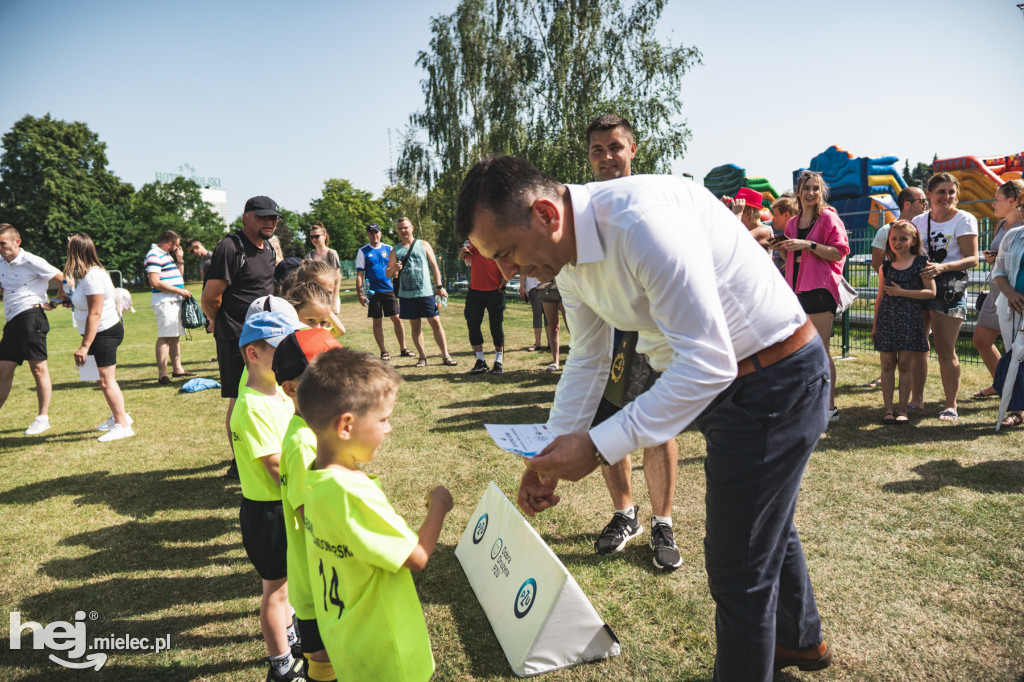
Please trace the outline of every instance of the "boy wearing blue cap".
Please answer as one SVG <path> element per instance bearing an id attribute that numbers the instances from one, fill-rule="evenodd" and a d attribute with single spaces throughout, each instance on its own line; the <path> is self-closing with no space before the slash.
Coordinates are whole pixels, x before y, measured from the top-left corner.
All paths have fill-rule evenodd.
<path id="1" fill-rule="evenodd" d="M 243 545 L 250 560 L 262 579 L 262 596 L 260 612 L 260 627 L 268 650 L 270 665 L 267 681 L 303 679 L 303 662 L 292 658 L 288 640 L 290 609 L 287 592 L 286 561 L 286 539 L 280 488 L 280 457 L 283 437 L 294 410 L 292 402 L 276 384 L 273 363 L 276 347 L 287 335 L 303 327 L 296 319 L 279 312 L 257 312 L 247 319 L 241 333 L 239 347 L 247 372 L 247 380 L 240 387 L 230 422 L 231 434 L 243 497 L 239 516 Z"/>

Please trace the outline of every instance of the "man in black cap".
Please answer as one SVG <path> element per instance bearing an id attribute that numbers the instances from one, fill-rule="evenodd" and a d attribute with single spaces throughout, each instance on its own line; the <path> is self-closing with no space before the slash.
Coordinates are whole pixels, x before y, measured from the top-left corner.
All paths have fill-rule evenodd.
<path id="1" fill-rule="evenodd" d="M 242 218 L 243 227 L 240 232 L 228 234 L 215 248 L 204 282 L 201 305 L 216 340 L 222 396 L 230 400 L 225 423 L 229 444 L 231 443 L 230 420 L 244 366 L 238 344 L 248 307 L 257 297 L 272 295 L 276 260 L 274 248 L 267 242 L 276 230 L 280 214 L 276 203 L 268 196 L 254 196 L 246 202 Z M 235 469 L 233 460 L 228 475 Z"/>

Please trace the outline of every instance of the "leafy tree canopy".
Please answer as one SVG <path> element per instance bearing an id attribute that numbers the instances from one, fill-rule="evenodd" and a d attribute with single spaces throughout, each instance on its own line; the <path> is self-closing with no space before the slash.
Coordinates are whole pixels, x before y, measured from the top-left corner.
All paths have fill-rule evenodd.
<path id="1" fill-rule="evenodd" d="M 423 88 L 426 107 L 410 116 L 411 128 L 404 141 L 397 169 L 400 180 L 416 189 L 422 187 L 430 192 L 429 209 L 438 226 L 453 225 L 458 186 L 470 166 L 488 153 L 505 153 L 525 157 L 551 176 L 565 182 L 584 182 L 592 179 L 586 155 L 584 135 L 589 122 L 602 113 L 619 113 L 632 121 L 639 149 L 634 165 L 636 172 L 666 172 L 672 160 L 683 157 L 690 134 L 682 120 L 682 76 L 702 58 L 698 49 L 659 41 L 654 33 L 666 0 L 562 0 L 462 0 L 452 14 L 433 18 L 430 51 L 421 52 L 417 62 L 426 72 Z M 450 230 L 442 230 L 441 246 L 451 253 L 457 248 Z"/>
<path id="2" fill-rule="evenodd" d="M 323 224 L 330 238 L 330 247 L 336 250 L 341 260 L 353 260 L 357 250 L 366 242 L 365 233 L 366 227 L 371 223 L 378 223 L 383 227 L 387 227 L 387 218 L 379 201 L 369 192 L 354 188 L 347 179 L 330 179 L 325 181 L 321 196 L 311 202 L 310 210 L 305 216 L 307 223 L 303 225 L 304 232 L 308 233 L 308 226 L 318 222 Z"/>

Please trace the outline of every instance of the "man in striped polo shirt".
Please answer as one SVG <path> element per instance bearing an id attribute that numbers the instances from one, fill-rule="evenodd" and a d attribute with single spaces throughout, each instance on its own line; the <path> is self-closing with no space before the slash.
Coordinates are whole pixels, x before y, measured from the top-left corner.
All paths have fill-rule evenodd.
<path id="1" fill-rule="evenodd" d="M 196 375 L 183 369 L 180 354 L 180 336 L 185 333 L 180 321 L 181 300 L 193 296 L 184 286 L 183 271 L 183 252 L 180 245 L 180 236 L 175 232 L 169 230 L 162 234 L 157 243 L 152 245 L 145 259 L 145 270 L 152 288 L 151 302 L 157 321 L 157 339 L 155 349 L 158 372 L 158 382 L 162 385 L 171 384 L 171 379 L 167 374 L 167 364 L 170 359 L 173 377 L 190 377 Z"/>

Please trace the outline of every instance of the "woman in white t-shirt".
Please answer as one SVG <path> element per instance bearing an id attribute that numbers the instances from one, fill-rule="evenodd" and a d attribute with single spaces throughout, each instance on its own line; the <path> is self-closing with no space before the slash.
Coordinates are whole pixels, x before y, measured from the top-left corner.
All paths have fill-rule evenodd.
<path id="1" fill-rule="evenodd" d="M 79 233 L 69 236 L 67 258 L 64 268 L 65 286 L 70 295 L 75 323 L 82 336 L 82 344 L 74 353 L 75 365 L 84 366 L 89 355 L 95 359 L 99 376 L 98 382 L 111 412 L 110 418 L 96 428 L 105 433 L 97 439 L 105 442 L 133 436 L 131 419 L 125 411 L 123 395 L 115 377 L 116 352 L 124 337 L 124 329 L 116 308 L 116 292 L 110 277 L 98 260 L 94 243 L 87 234 Z"/>
<path id="2" fill-rule="evenodd" d="M 955 207 L 960 182 L 950 173 L 938 173 L 929 179 L 926 189 L 930 210 L 912 219 L 922 237 L 930 261 L 920 274 L 923 279 L 935 279 L 937 289 L 936 298 L 921 303 L 926 330 L 931 328 L 944 391 L 944 408 L 939 415 L 940 420 L 954 422 L 958 419 L 957 396 L 960 386 L 961 372 L 955 346 L 961 326 L 966 316 L 965 288 L 968 270 L 978 264 L 978 225 L 974 216 Z M 915 395 L 922 395 L 925 377 L 923 372 L 917 372 L 914 377 Z"/>

